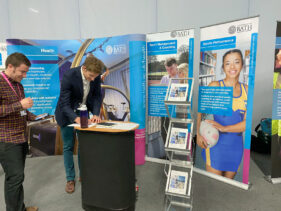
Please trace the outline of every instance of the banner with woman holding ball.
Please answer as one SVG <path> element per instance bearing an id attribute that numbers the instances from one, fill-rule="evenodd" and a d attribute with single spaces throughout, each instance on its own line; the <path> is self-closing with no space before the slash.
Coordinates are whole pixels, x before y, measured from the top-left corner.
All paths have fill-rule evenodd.
<path id="1" fill-rule="evenodd" d="M 210 175 L 214 177 L 230 183 L 235 180 L 241 183 L 248 184 L 250 154 L 251 128 L 254 86 L 255 68 L 257 42 L 258 24 L 258 17 L 201 28 L 200 64 L 197 127 L 196 167 L 202 170 L 206 170 Z"/>

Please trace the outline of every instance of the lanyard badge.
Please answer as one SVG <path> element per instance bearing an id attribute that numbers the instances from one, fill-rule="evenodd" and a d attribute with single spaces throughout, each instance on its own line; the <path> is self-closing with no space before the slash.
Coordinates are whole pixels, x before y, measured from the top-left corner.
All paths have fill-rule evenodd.
<path id="1" fill-rule="evenodd" d="M 2 71 L 1 74 L 8 84 L 13 91 L 20 100 L 22 100 L 21 92 L 18 83 L 17 86 L 19 92 L 19 96 L 18 94 L 15 90 L 14 88 L 6 76 Z"/>
<path id="2" fill-rule="evenodd" d="M 27 115 L 27 114 L 26 110 L 21 110 L 20 112 L 21 116 L 23 116 Z"/>
<path id="3" fill-rule="evenodd" d="M 2 71 L 1 74 L 8 84 L 13 91 L 19 99 L 20 100 L 22 99 L 21 94 L 21 93 L 18 83 L 17 86 L 19 92 L 19 96 L 18 94 L 15 90 L 14 88 L 6 76 Z M 20 113 L 21 117 L 22 116 L 28 115 L 27 114 L 26 110 L 21 110 Z"/>

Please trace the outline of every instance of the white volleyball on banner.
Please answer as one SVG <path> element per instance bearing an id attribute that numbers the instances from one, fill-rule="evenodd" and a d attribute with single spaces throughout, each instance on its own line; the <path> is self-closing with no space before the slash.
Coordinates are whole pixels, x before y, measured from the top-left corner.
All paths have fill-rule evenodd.
<path id="1" fill-rule="evenodd" d="M 219 137 L 219 131 L 211 124 L 205 121 L 202 121 L 200 125 L 200 132 L 201 136 L 205 139 L 208 145 L 208 148 L 210 148 L 216 145 L 218 141 Z"/>

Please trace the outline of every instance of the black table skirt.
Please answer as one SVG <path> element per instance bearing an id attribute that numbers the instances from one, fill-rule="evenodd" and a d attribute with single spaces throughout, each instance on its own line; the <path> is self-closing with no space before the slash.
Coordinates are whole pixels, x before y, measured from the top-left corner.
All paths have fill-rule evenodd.
<path id="1" fill-rule="evenodd" d="M 118 133 L 95 132 L 89 131 L 78 131 L 78 138 L 80 146 L 80 158 L 82 186 L 82 205 L 85 210 L 135 210 L 133 209 L 135 202 L 135 158 L 134 131 Z"/>

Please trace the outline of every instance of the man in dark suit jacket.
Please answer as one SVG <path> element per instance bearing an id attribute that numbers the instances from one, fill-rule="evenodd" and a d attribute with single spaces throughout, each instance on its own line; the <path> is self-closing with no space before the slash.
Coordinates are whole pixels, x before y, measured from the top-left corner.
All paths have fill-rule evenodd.
<path id="1" fill-rule="evenodd" d="M 73 193 L 75 189 L 75 171 L 73 159 L 74 141 L 74 127 L 68 127 L 69 124 L 76 123 L 80 124 L 80 119 L 79 112 L 78 108 L 83 105 L 86 105 L 88 110 L 93 114 L 93 118 L 89 119 L 89 123 L 94 122 L 100 122 L 99 114 L 102 101 L 101 92 L 101 82 L 100 75 L 104 66 L 102 62 L 93 56 L 88 56 L 83 65 L 69 70 L 64 73 L 63 78 L 61 82 L 61 86 L 60 95 L 57 105 L 55 113 L 56 120 L 58 124 L 61 128 L 61 132 L 63 141 L 64 163 L 66 174 L 67 183 L 65 189 L 67 193 Z M 78 167 L 80 158 L 79 153 L 79 147 L 78 150 Z"/>

